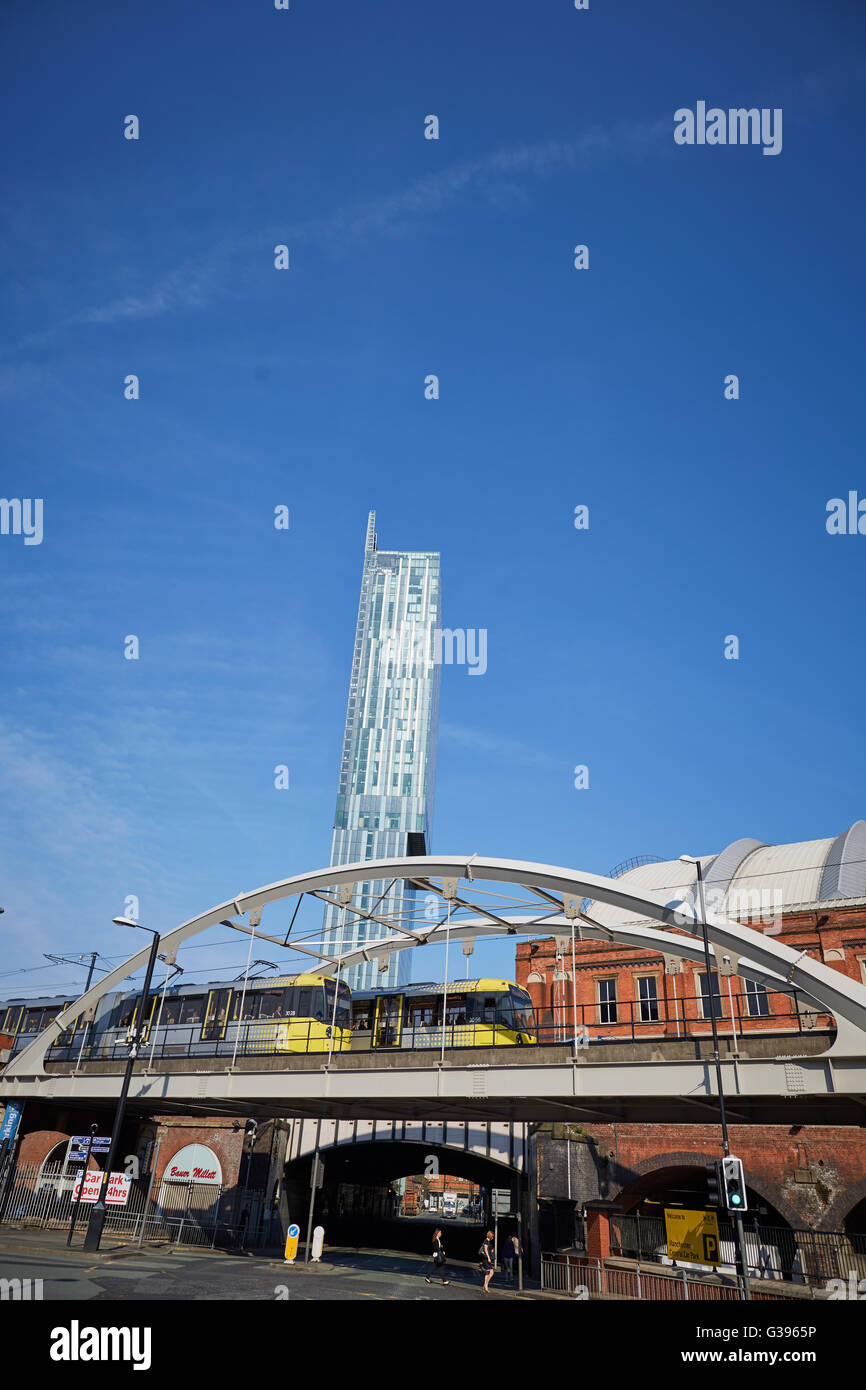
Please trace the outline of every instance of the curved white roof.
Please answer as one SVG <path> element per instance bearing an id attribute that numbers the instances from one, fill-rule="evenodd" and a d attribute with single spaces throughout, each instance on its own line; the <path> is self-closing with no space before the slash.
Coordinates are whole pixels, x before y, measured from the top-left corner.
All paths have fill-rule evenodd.
<path id="1" fill-rule="evenodd" d="M 733 842 L 717 855 L 701 857 L 707 908 L 737 921 L 848 901 L 866 901 L 866 821 L 859 821 L 838 836 L 772 847 L 750 838 Z M 696 870 L 693 863 L 675 860 L 641 865 L 621 875 L 634 888 L 660 897 L 667 903 L 682 901 L 696 905 Z M 588 908 L 588 915 L 603 924 L 650 919 L 625 917 L 620 909 L 594 901 Z"/>
<path id="2" fill-rule="evenodd" d="M 762 899 L 767 907 L 790 908 L 799 905 L 820 902 L 820 888 L 827 857 L 835 841 L 835 836 L 825 839 L 775 846 L 764 846 L 749 853 L 732 876 L 720 909 L 728 916 L 750 915 L 750 908 Z"/>

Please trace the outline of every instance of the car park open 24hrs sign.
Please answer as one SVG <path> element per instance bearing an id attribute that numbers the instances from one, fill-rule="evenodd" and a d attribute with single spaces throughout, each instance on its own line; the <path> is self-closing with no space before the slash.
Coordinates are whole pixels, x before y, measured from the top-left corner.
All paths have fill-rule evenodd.
<path id="1" fill-rule="evenodd" d="M 714 1266 L 721 1262 L 718 1223 L 716 1212 L 665 1208 L 665 1217 L 668 1258 Z"/>
<path id="2" fill-rule="evenodd" d="M 117 1205 L 126 1205 L 132 1180 L 122 1173 L 112 1173 L 108 1184 L 105 1198 L 106 1204 Z M 90 1170 L 84 1178 L 84 1189 L 81 1194 L 81 1202 L 86 1203 L 94 1203 L 98 1200 L 104 1174 L 101 1170 Z M 72 1202 L 77 1201 L 81 1182 L 80 1178 L 75 1181 Z"/>

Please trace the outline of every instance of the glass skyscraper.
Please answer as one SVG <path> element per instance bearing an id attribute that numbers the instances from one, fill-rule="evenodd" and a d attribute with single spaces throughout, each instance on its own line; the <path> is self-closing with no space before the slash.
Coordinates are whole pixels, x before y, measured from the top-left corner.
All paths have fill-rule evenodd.
<path id="1" fill-rule="evenodd" d="M 431 831 L 440 672 L 434 635 L 441 626 L 440 554 L 432 552 L 382 551 L 377 546 L 374 511 L 369 516 L 330 864 L 338 864 L 427 852 Z M 411 925 L 417 891 L 402 881 L 376 880 L 357 885 L 352 905 Z M 383 971 L 375 959 L 345 971 L 346 982 L 354 989 L 407 983 L 411 969 L 411 950 L 394 953 Z M 353 949 L 390 934 L 386 927 L 346 911 L 343 950 Z M 329 904 L 324 911 L 324 950 L 339 949 L 341 909 Z"/>

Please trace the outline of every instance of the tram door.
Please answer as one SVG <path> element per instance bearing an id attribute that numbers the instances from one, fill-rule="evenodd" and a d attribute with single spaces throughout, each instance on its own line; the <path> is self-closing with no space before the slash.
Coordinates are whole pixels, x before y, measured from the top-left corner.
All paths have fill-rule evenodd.
<path id="1" fill-rule="evenodd" d="M 403 995 L 395 996 L 380 996 L 377 1001 L 374 1031 L 374 1047 L 387 1047 L 398 1046 L 400 1042 Z"/>
<path id="2" fill-rule="evenodd" d="M 201 1040 L 218 1040 L 224 1036 L 227 1022 L 229 1000 L 232 992 L 230 989 L 218 989 L 211 991 L 208 997 L 206 1012 L 201 1034 Z"/>

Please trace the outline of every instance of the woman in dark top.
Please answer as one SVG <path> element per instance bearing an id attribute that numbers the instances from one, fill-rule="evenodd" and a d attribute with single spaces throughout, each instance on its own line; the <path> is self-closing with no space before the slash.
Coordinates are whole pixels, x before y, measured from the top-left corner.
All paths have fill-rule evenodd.
<path id="1" fill-rule="evenodd" d="M 436 1227 L 433 1232 L 432 1253 L 432 1260 L 425 1274 L 425 1279 L 428 1284 L 432 1283 L 430 1275 L 434 1270 L 438 1272 L 443 1286 L 451 1283 L 445 1276 L 446 1257 L 441 1238 L 443 1229 Z"/>
<path id="2" fill-rule="evenodd" d="M 480 1251 L 483 1280 L 483 1292 L 487 1294 L 489 1283 L 495 1268 L 493 1255 L 494 1243 L 494 1236 L 492 1231 L 488 1231 Z"/>

